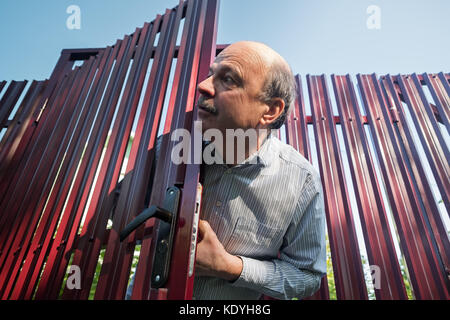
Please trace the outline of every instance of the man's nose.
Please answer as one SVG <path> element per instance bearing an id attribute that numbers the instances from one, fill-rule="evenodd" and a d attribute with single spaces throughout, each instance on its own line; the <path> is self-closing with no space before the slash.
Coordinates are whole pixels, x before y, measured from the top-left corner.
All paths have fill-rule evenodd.
<path id="1" fill-rule="evenodd" d="M 207 97 L 214 97 L 215 93 L 215 91 L 213 81 L 213 76 L 210 76 L 204 80 L 200 83 L 198 85 L 197 89 L 199 92 L 201 94 Z"/>

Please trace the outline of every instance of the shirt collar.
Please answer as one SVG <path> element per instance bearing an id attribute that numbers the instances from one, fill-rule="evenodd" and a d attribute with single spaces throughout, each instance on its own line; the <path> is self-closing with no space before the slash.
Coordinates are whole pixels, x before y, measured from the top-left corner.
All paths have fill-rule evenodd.
<path id="1" fill-rule="evenodd" d="M 247 164 L 248 165 L 255 165 L 254 159 L 256 156 L 256 163 L 264 167 L 268 167 L 272 165 L 274 160 L 277 155 L 277 150 L 274 143 L 274 139 L 277 139 L 272 132 L 265 138 L 259 150 L 254 153 L 245 160 L 241 165 Z"/>
<path id="2" fill-rule="evenodd" d="M 253 165 L 259 165 L 265 168 L 270 167 L 273 163 L 278 154 L 278 151 L 274 140 L 278 138 L 275 136 L 274 129 L 264 140 L 259 150 L 254 153 L 246 159 L 241 163 L 234 166 L 235 168 L 244 166 Z M 205 147 L 211 143 L 210 141 L 204 141 L 203 146 Z M 256 156 L 256 162 L 253 160 Z M 229 165 L 223 164 L 224 167 Z"/>

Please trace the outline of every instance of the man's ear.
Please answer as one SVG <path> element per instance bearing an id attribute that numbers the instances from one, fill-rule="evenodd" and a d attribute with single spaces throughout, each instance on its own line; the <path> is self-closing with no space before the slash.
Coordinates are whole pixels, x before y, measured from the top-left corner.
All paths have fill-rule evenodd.
<path id="1" fill-rule="evenodd" d="M 269 107 L 266 112 L 262 116 L 260 121 L 261 125 L 266 126 L 268 126 L 279 118 L 280 115 L 284 112 L 285 104 L 284 100 L 280 98 L 274 98 L 269 101 L 271 102 L 267 103 L 268 108 Z"/>

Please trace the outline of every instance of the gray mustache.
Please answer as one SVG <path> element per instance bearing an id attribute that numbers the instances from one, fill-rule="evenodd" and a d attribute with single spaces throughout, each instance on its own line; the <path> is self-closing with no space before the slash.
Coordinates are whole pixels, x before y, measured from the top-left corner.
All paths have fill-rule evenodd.
<path id="1" fill-rule="evenodd" d="M 212 105 L 205 103 L 205 98 L 203 97 L 198 98 L 197 107 L 201 109 L 211 113 L 217 116 L 218 112 L 214 105 Z"/>

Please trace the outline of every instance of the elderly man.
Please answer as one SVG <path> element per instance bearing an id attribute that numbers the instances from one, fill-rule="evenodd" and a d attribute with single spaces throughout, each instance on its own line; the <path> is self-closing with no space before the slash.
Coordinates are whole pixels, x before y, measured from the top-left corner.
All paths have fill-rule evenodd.
<path id="1" fill-rule="evenodd" d="M 272 131 L 281 127 L 295 98 L 295 82 L 289 66 L 285 60 L 272 49 L 261 43 L 245 41 L 230 45 L 218 55 L 211 67 L 209 76 L 197 86 L 200 94 L 197 106 L 198 118 L 201 122 L 205 140 L 208 131 L 214 130 L 222 139 L 215 135 L 207 147 L 214 150 L 216 162 L 205 161 L 202 168 L 203 191 L 201 219 L 199 223 L 199 241 L 197 247 L 194 292 L 194 299 L 257 299 L 263 294 L 280 299 L 287 299 L 308 297 L 318 290 L 321 277 L 326 273 L 325 220 L 322 189 L 318 173 L 302 155 L 272 135 Z M 253 134 L 256 139 L 240 145 L 235 141 L 239 139 L 238 131 Z M 134 279 L 134 275 L 126 296 L 130 299 Z M 157 151 L 162 142 L 158 138 Z M 232 132 L 232 139 L 227 139 Z"/>
<path id="2" fill-rule="evenodd" d="M 245 161 L 234 160 L 226 164 L 216 163 L 203 166 L 203 182 L 204 190 L 196 260 L 196 277 L 194 285 L 194 299 L 257 299 L 263 294 L 280 299 L 302 298 L 312 295 L 320 287 L 320 279 L 326 272 L 325 231 L 325 218 L 322 189 L 318 173 L 303 156 L 271 134 L 271 130 L 280 128 L 294 100 L 295 94 L 295 82 L 289 66 L 283 58 L 272 49 L 260 43 L 246 41 L 232 44 L 219 54 L 210 68 L 210 75 L 197 86 L 200 96 L 197 107 L 198 117 L 202 122 L 203 130 L 217 129 L 226 137 L 227 131 L 239 129 L 255 131 L 257 139 L 255 143 L 247 143 L 244 150 L 239 150 L 228 140 L 216 150 L 225 160 L 231 149 L 244 154 Z"/>

